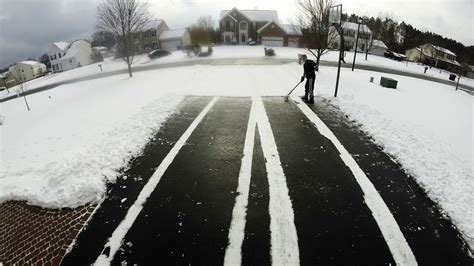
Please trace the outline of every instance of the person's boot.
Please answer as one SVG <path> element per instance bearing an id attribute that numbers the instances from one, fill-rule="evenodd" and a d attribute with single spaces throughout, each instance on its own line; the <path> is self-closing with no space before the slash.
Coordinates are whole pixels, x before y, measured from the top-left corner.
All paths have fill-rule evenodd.
<path id="1" fill-rule="evenodd" d="M 308 99 L 307 103 L 312 104 L 314 103 L 314 96 L 311 95 L 309 101 Z"/>
<path id="2" fill-rule="evenodd" d="M 307 102 L 308 100 L 308 96 L 306 93 L 305 95 L 301 97 L 301 98 L 303 102 Z"/>

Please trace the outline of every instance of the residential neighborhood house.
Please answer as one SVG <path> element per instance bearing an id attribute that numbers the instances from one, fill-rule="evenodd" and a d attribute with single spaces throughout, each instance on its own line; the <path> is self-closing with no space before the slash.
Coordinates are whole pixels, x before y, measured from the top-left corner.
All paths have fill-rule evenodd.
<path id="1" fill-rule="evenodd" d="M 458 73 L 461 69 L 461 65 L 456 61 L 456 54 L 449 50 L 429 43 L 410 49 L 406 50 L 405 53 L 409 61 L 417 62 L 421 62 L 427 65 L 451 71 Z"/>
<path id="2" fill-rule="evenodd" d="M 150 21 L 143 31 L 139 36 L 137 40 L 138 44 L 136 48 L 138 53 L 149 52 L 156 49 L 163 49 L 169 51 L 181 50 L 183 47 L 191 44 L 191 39 L 190 34 L 187 29 L 170 30 L 170 29 L 164 20 L 160 19 Z"/>
<path id="3" fill-rule="evenodd" d="M 358 23 L 348 22 L 342 22 L 341 26 L 343 30 L 344 40 L 344 50 L 349 51 L 354 51 L 356 47 L 356 40 L 357 42 L 357 51 L 364 52 L 369 47 L 372 40 L 372 31 L 368 27 L 368 26 L 364 24 L 360 24 L 360 28 Z M 338 33 L 336 34 L 335 30 L 329 35 L 334 35 L 336 38 L 328 38 L 328 46 L 333 49 L 338 49 L 340 44 L 340 37 Z M 358 40 L 357 39 L 357 35 L 359 35 Z"/>
<path id="4" fill-rule="evenodd" d="M 373 39 L 375 40 L 372 40 L 371 44 L 369 47 L 369 53 L 371 54 L 380 56 L 384 56 L 384 54 L 387 50 L 388 48 L 383 41 Z"/>
<path id="5" fill-rule="evenodd" d="M 50 59 L 51 63 L 51 67 L 53 72 L 57 72 L 64 71 L 87 65 L 92 63 L 92 51 L 91 44 L 84 40 L 77 40 L 72 42 L 55 42 L 48 51 L 48 55 Z"/>
<path id="6" fill-rule="evenodd" d="M 9 72 L 14 79 L 15 79 L 17 84 L 18 83 L 25 82 L 39 77 L 46 73 L 46 65 L 43 64 L 39 62 L 28 60 L 30 61 L 23 61 L 16 64 L 15 66 L 10 68 Z"/>
<path id="7" fill-rule="evenodd" d="M 223 44 L 246 44 L 250 41 L 260 42 L 264 45 L 269 46 L 293 46 L 300 47 L 302 38 L 301 29 L 297 26 L 282 24 L 279 22 L 278 15 L 276 10 L 240 10 L 234 7 L 232 10 L 222 10 L 220 16 L 219 23 L 219 27 Z"/>
<path id="8" fill-rule="evenodd" d="M 147 52 L 160 48 L 158 37 L 165 31 L 169 30 L 169 28 L 165 21 L 161 19 L 157 19 L 150 22 L 149 22 L 147 26 L 146 26 L 141 34 L 140 43 L 140 51 Z"/>
<path id="9" fill-rule="evenodd" d="M 191 45 L 191 37 L 189 31 L 186 29 L 179 29 L 177 30 L 168 30 L 163 32 L 159 37 L 160 48 L 169 51 L 181 50 L 184 46 Z"/>

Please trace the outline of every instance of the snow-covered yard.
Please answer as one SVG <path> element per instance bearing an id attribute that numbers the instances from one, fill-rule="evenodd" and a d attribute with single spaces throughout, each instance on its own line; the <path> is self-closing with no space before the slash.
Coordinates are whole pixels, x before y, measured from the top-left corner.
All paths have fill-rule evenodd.
<path id="1" fill-rule="evenodd" d="M 181 51 L 175 51 L 169 56 L 158 59 L 151 60 L 145 55 L 140 55 L 135 58 L 134 67 L 148 66 L 179 62 L 191 62 L 196 60 L 246 58 L 264 58 L 264 46 L 216 46 L 212 55 L 204 58 L 198 57 L 189 57 Z M 119 70 L 125 70 L 126 66 L 122 59 L 118 59 L 106 58 L 104 62 L 96 63 L 61 73 L 53 74 L 30 81 L 26 83 L 25 90 L 33 89 L 50 84 L 102 73 L 106 73 Z M 416 63 L 408 62 L 400 62 L 382 57 L 373 55 L 368 55 L 367 61 L 364 54 L 359 53 L 356 58 L 357 64 L 378 66 L 388 68 L 414 73 L 423 74 L 429 76 L 447 80 L 450 73 L 446 71 L 434 68 L 428 69 L 426 74 L 424 74 L 424 66 Z M 306 49 L 301 48 L 281 47 L 273 48 L 276 52 L 275 58 L 282 59 L 292 59 L 297 61 L 297 55 L 305 53 L 312 56 Z M 329 51 L 323 55 L 321 60 L 333 62 L 338 61 L 338 51 Z M 460 83 L 474 88 L 474 79 L 464 77 L 460 79 Z M 345 62 L 350 65 L 353 59 L 353 52 L 345 52 Z M 2 98 L 14 94 L 16 90 L 11 88 L 11 94 L 6 91 L 0 91 L 0 98 Z"/>
<path id="2" fill-rule="evenodd" d="M 216 66 L 204 65 L 136 72 L 133 78 L 122 75 L 65 85 L 27 97 L 32 111 L 27 111 L 22 98 L 1 103 L 0 115 L 5 117 L 0 129 L 1 144 L 0 203 L 11 199 L 26 200 L 32 204 L 52 208 L 75 207 L 91 201 L 98 201 L 105 191 L 105 182 L 113 182 L 119 168 L 124 166 L 129 158 L 139 153 L 152 134 L 183 99 L 185 95 L 223 95 L 227 96 L 284 95 L 298 82 L 302 72 L 301 66 L 295 63 L 284 65 L 258 66 Z M 399 81 L 397 90 L 385 89 L 376 84 L 382 74 L 374 72 L 341 69 L 341 80 L 338 99 L 333 98 L 336 73 L 336 68 L 322 67 L 317 77 L 316 86 L 317 96 L 329 99 L 363 127 L 366 131 L 410 172 L 451 217 L 468 239 L 472 248 L 474 244 L 474 184 L 473 97 L 461 91 L 455 92 L 452 86 L 400 76 L 387 75 Z M 32 87 L 61 79 L 89 75 L 98 71 L 96 64 L 31 81 L 28 87 Z M 149 62 L 147 58 L 140 58 L 138 64 L 145 63 L 153 64 L 175 60 L 187 60 L 182 53 L 175 53 L 165 60 Z M 300 51 L 292 48 L 279 48 L 276 54 L 293 59 Z M 110 61 L 102 63 L 104 70 L 126 68 L 122 62 Z M 261 56 L 263 49 L 258 47 L 249 49 L 248 56 Z M 215 48 L 214 58 L 219 58 L 219 49 Z M 369 77 L 375 77 L 376 83 L 369 83 Z M 302 85 L 295 93 L 299 94 L 303 91 Z"/>

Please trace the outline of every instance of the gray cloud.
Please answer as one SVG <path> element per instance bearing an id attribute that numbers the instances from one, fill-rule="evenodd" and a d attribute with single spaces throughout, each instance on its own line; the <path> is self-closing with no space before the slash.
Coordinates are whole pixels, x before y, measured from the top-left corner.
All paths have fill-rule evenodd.
<path id="1" fill-rule="evenodd" d="M 92 0 L 46 0 L 42 1 L 32 0 L 0 0 L 0 67 L 19 61 L 24 60 L 28 57 L 33 57 L 37 58 L 48 50 L 52 42 L 72 40 L 78 38 L 89 38 L 94 29 L 95 21 L 96 2 Z"/>

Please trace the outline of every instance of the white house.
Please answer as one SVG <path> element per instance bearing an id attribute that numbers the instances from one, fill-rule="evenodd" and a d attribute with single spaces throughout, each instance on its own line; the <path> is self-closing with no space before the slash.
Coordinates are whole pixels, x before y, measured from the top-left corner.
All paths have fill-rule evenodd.
<path id="1" fill-rule="evenodd" d="M 358 23 L 348 22 L 342 22 L 341 25 L 343 29 L 344 39 L 344 50 L 355 51 L 356 40 L 357 42 L 357 51 L 365 52 L 368 46 L 369 47 L 372 40 L 372 31 L 364 24 L 360 24 L 360 28 Z M 332 39 L 329 45 L 332 48 L 338 48 L 340 43 L 340 38 L 337 33 L 337 37 Z M 357 35 L 360 36 L 357 41 Z"/>
<path id="2" fill-rule="evenodd" d="M 184 46 L 191 45 L 191 40 L 190 33 L 185 29 L 181 29 L 177 30 L 167 30 L 162 33 L 159 37 L 160 48 L 169 51 L 181 50 Z"/>
<path id="3" fill-rule="evenodd" d="M 461 69 L 461 65 L 456 60 L 456 54 L 449 50 L 445 48 L 428 43 L 410 49 L 406 50 L 405 54 L 408 60 L 416 62 L 422 62 L 427 65 L 433 66 L 439 68 L 445 69 L 450 71 L 457 72 Z"/>
<path id="4" fill-rule="evenodd" d="M 16 80 L 20 81 L 21 82 L 25 82 L 36 78 L 42 76 L 45 72 L 46 74 L 46 66 L 43 64 L 39 62 L 33 61 L 23 61 L 18 63 L 14 66 L 15 67 L 10 68 L 10 72 Z"/>
<path id="5" fill-rule="evenodd" d="M 48 55 L 50 59 L 51 63 L 52 71 L 56 72 L 60 71 L 64 71 L 87 65 L 92 63 L 92 51 L 91 44 L 84 40 L 77 40 L 70 43 L 66 42 L 55 42 L 48 51 Z"/>
<path id="6" fill-rule="evenodd" d="M 373 39 L 372 44 L 369 49 L 369 53 L 374 55 L 383 56 L 384 56 L 384 54 L 387 50 L 388 48 L 383 41 L 379 40 L 374 40 Z"/>
<path id="7" fill-rule="evenodd" d="M 148 51 L 154 50 L 159 48 L 159 36 L 164 32 L 169 30 L 169 28 L 165 21 L 162 19 L 157 19 L 149 22 L 141 34 L 140 42 L 141 44 L 141 51 L 150 52 Z"/>

